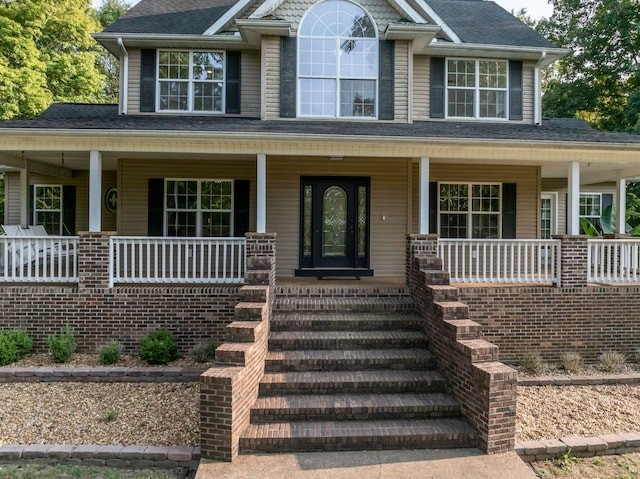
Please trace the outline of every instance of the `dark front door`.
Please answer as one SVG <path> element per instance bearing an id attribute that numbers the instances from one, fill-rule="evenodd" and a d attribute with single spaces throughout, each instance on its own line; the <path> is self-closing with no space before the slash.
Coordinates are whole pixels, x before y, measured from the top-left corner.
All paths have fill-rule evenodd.
<path id="1" fill-rule="evenodd" d="M 302 177 L 301 182 L 301 206 L 300 269 L 297 274 L 307 274 L 319 276 L 348 274 L 359 275 L 371 274 L 366 271 L 369 267 L 369 178 L 355 177 Z"/>

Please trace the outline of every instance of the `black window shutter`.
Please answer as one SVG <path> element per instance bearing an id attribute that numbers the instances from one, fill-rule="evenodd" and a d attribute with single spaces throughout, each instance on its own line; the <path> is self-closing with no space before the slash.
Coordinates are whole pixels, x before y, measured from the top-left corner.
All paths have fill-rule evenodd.
<path id="1" fill-rule="evenodd" d="M 438 182 L 429 182 L 429 234 L 439 234 L 438 227 Z"/>
<path id="2" fill-rule="evenodd" d="M 296 55 L 297 47 L 295 38 L 287 37 L 281 37 L 280 66 L 280 116 L 284 118 L 296 118 L 296 78 L 297 74 L 296 61 Z"/>
<path id="3" fill-rule="evenodd" d="M 523 120 L 523 65 L 522 61 L 509 61 L 509 120 Z"/>
<path id="4" fill-rule="evenodd" d="M 29 214 L 27 224 L 30 225 L 34 224 L 34 219 L 35 197 L 35 189 L 34 185 L 30 185 L 29 188 L 29 199 L 28 210 Z"/>
<path id="5" fill-rule="evenodd" d="M 228 51 L 226 54 L 226 96 L 225 100 L 226 106 L 226 113 L 231 114 L 240 114 L 241 110 L 241 90 L 240 86 L 241 72 L 241 51 Z"/>
<path id="6" fill-rule="evenodd" d="M 235 179 L 234 184 L 234 226 L 233 237 L 244 237 L 245 233 L 249 231 L 250 198 L 250 180 Z"/>
<path id="7" fill-rule="evenodd" d="M 140 90 L 140 112 L 155 112 L 155 100 L 156 96 L 155 92 L 156 86 L 156 49 L 141 49 L 141 67 Z"/>
<path id="8" fill-rule="evenodd" d="M 163 224 L 164 214 L 164 179 L 161 178 L 157 179 L 148 179 L 148 236 L 163 236 L 164 232 Z"/>
<path id="9" fill-rule="evenodd" d="M 381 120 L 394 120 L 394 108 L 395 102 L 394 98 L 395 62 L 395 42 L 387 40 L 379 40 L 379 95 L 378 118 Z"/>
<path id="10" fill-rule="evenodd" d="M 445 72 L 445 58 L 439 57 L 431 57 L 431 70 L 430 75 L 431 79 L 430 94 L 430 118 L 445 118 L 445 81 L 446 77 Z"/>
<path id="11" fill-rule="evenodd" d="M 517 198 L 516 185 L 515 183 L 504 183 L 502 186 L 502 239 L 516 239 L 516 202 Z"/>
<path id="12" fill-rule="evenodd" d="M 76 186 L 72 185 L 64 185 L 62 188 L 62 208 L 63 206 L 62 215 L 63 228 L 62 235 L 75 235 L 76 225 Z"/>

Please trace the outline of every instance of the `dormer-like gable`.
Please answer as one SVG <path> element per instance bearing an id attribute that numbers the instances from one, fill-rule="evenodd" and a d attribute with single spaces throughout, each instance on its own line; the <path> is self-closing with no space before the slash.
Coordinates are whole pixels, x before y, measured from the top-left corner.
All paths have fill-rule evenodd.
<path id="1" fill-rule="evenodd" d="M 143 0 L 117 22 L 95 37 L 121 60 L 124 76 L 121 86 L 121 113 L 211 114 L 257 116 L 264 119 L 287 118 L 336 118 L 409 122 L 418 119 L 463 119 L 532 121 L 539 106 L 539 70 L 565 53 L 491 1 L 475 0 L 238 0 Z"/>

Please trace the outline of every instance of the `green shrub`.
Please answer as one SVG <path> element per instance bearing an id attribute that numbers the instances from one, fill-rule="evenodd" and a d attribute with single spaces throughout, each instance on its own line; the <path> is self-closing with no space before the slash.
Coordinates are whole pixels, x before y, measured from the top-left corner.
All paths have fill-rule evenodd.
<path id="1" fill-rule="evenodd" d="M 561 364 L 564 370 L 572 374 L 577 373 L 581 370 L 583 366 L 583 362 L 581 357 L 579 353 L 575 352 L 566 352 L 561 355 Z"/>
<path id="2" fill-rule="evenodd" d="M 100 349 L 99 355 L 99 360 L 102 365 L 110 365 L 115 364 L 119 361 L 122 348 L 122 346 L 118 341 L 112 340 L 105 345 Z"/>
<path id="3" fill-rule="evenodd" d="M 15 344 L 17 349 L 17 360 L 21 359 L 32 352 L 33 342 L 29 335 L 25 331 L 19 330 L 10 330 L 5 333 Z"/>
<path id="4" fill-rule="evenodd" d="M 0 334 L 0 365 L 3 366 L 10 364 L 16 361 L 17 355 L 17 347 L 14 341 L 6 334 Z"/>
<path id="5" fill-rule="evenodd" d="M 624 354 L 613 351 L 608 351 L 601 354 L 599 358 L 603 370 L 609 372 L 613 373 L 617 373 L 621 371 L 624 367 L 626 362 L 626 357 Z"/>
<path id="6" fill-rule="evenodd" d="M 537 375 L 541 375 L 546 369 L 546 364 L 538 353 L 530 353 L 525 355 L 521 361 L 520 364 L 524 371 L 530 374 Z"/>
<path id="7" fill-rule="evenodd" d="M 103 422 L 108 423 L 112 422 L 116 420 L 119 414 L 118 410 L 115 406 L 111 405 L 103 412 L 102 418 Z"/>
<path id="8" fill-rule="evenodd" d="M 140 343 L 142 359 L 149 364 L 166 364 L 178 358 L 179 356 L 176 342 L 172 333 L 166 329 L 162 328 L 142 338 Z"/>
<path id="9" fill-rule="evenodd" d="M 63 363 L 67 362 L 76 349 L 76 340 L 72 332 L 71 328 L 67 325 L 62 333 L 57 336 L 55 335 L 49 336 L 48 341 L 49 348 L 55 362 L 59 363 Z"/>
<path id="10" fill-rule="evenodd" d="M 190 351 L 189 355 L 195 362 L 199 363 L 203 363 L 215 359 L 215 351 L 218 345 L 215 341 L 204 341 L 199 343 Z"/>

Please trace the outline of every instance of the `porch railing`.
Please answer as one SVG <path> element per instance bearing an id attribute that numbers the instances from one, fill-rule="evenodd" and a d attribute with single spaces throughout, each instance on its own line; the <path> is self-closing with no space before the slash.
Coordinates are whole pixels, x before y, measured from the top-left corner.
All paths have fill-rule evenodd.
<path id="1" fill-rule="evenodd" d="M 78 281 L 77 264 L 77 258 L 78 238 L 62 236 L 39 236 L 17 237 L 0 236 L 0 282 L 48 283 L 65 283 Z"/>
<path id="2" fill-rule="evenodd" d="M 443 269 L 448 272 L 452 283 L 548 283 L 559 284 L 560 240 L 528 240 L 468 239 L 438 239 L 439 256 L 443 262 Z"/>
<path id="3" fill-rule="evenodd" d="M 599 239 L 588 239 L 588 281 L 595 282 L 640 282 L 640 240 L 636 239 L 617 239 L 613 240 Z"/>
<path id="4" fill-rule="evenodd" d="M 110 285 L 117 283 L 242 283 L 244 278 L 246 251 L 246 238 L 189 238 L 145 237 L 119 236 L 110 238 Z"/>

